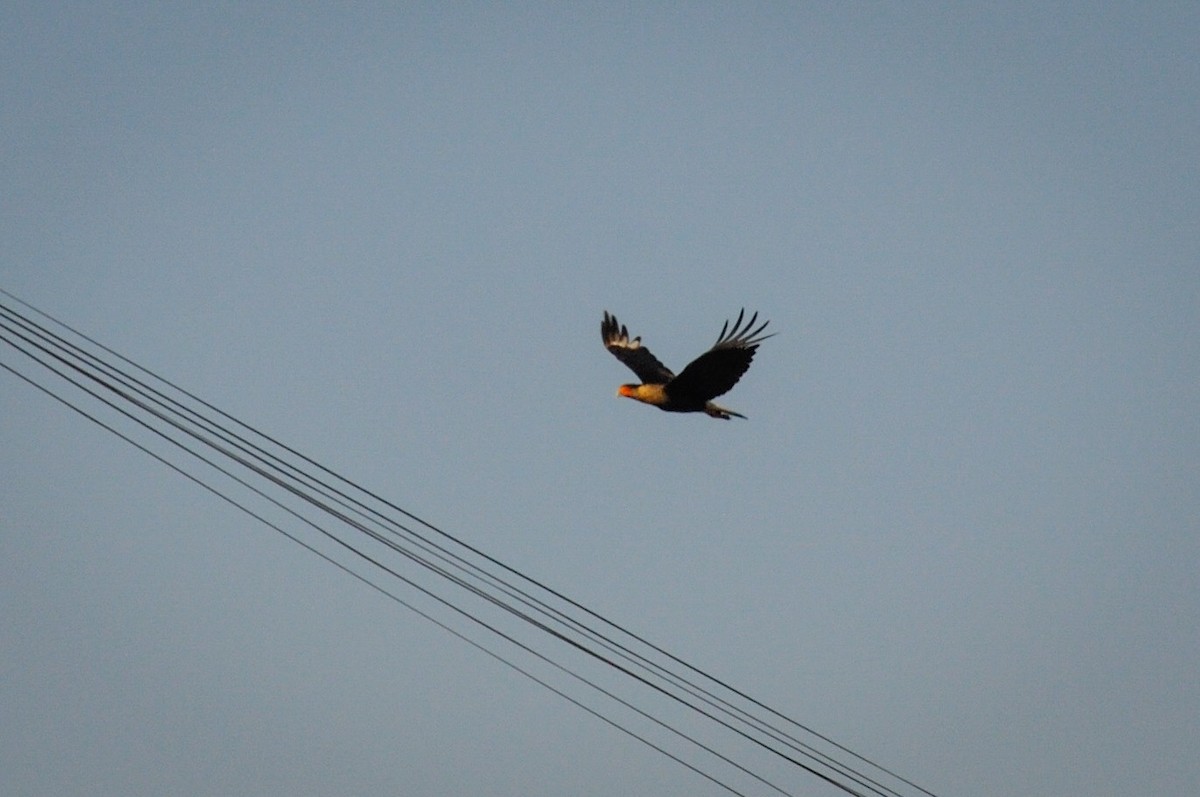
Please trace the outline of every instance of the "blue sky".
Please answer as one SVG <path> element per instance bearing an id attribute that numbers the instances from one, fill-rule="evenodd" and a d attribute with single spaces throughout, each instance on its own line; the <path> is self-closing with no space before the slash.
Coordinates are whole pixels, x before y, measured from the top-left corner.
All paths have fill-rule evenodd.
<path id="1" fill-rule="evenodd" d="M 1200 528 L 1200 224 L 1200 10 L 1192 3 L 1120 4 L 354 5 L 8 3 L 0 14 L 1 286 L 302 451 L 942 795 L 1194 795 L 1200 787 L 1194 740 L 1200 735 Z M 0 376 L 0 597 L 3 601 L 0 766 L 14 794 L 699 794 L 709 785 L 422 622 L 7 375 Z M 668 415 L 613 395 L 631 375 L 599 345 L 599 319 L 609 309 L 676 370 L 704 349 L 741 306 L 760 311 L 776 332 L 726 403 L 749 421 Z M 795 793 L 822 794 L 823 785 L 796 775 Z"/>

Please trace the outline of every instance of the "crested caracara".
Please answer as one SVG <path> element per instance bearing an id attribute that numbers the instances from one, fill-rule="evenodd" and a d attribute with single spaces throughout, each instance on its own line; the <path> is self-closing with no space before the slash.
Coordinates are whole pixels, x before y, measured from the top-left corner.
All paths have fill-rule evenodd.
<path id="1" fill-rule="evenodd" d="M 623 384 L 618 390 L 618 395 L 631 398 L 671 412 L 703 412 L 715 418 L 747 417 L 715 404 L 710 400 L 729 391 L 749 368 L 759 344 L 772 335 L 761 335 L 769 321 L 754 329 L 757 313 L 743 326 L 744 308 L 731 328 L 727 320 L 713 347 L 688 364 L 678 376 L 674 374 L 643 346 L 639 337 L 630 338 L 627 329 L 606 311 L 601 325 L 602 339 L 606 348 L 642 380 L 642 384 Z"/>

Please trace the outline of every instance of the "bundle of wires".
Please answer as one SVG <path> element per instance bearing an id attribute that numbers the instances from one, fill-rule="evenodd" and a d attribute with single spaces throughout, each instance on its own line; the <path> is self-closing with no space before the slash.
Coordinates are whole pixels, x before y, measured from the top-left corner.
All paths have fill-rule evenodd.
<path id="1" fill-rule="evenodd" d="M 0 289 L 0 368 L 93 422 L 347 574 L 616 729 L 661 753 L 719 789 L 736 795 L 793 794 L 803 780 L 812 778 L 847 794 L 886 797 L 935 797 L 932 793 L 660 647 L 618 623 L 339 474 L 16 297 Z"/>

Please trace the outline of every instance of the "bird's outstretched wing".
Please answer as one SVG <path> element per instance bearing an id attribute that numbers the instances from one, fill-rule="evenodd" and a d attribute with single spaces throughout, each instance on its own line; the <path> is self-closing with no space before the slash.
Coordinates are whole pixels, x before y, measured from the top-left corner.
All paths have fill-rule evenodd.
<path id="1" fill-rule="evenodd" d="M 605 346 L 610 352 L 634 372 L 643 383 L 664 383 L 674 378 L 674 374 L 667 368 L 641 344 L 640 337 L 630 338 L 626 327 L 618 322 L 616 318 L 605 311 L 601 327 L 602 338 Z"/>
<path id="2" fill-rule="evenodd" d="M 714 346 L 690 363 L 667 387 L 667 393 L 673 397 L 686 398 L 703 402 L 724 394 L 734 386 L 749 367 L 759 343 L 772 335 L 761 335 L 769 321 L 755 328 L 757 312 L 743 326 L 744 308 L 731 328 L 727 320 Z"/>

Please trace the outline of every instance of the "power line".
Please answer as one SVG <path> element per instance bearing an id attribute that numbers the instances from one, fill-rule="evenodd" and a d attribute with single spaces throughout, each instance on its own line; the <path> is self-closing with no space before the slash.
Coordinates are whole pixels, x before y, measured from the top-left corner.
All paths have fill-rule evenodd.
<path id="1" fill-rule="evenodd" d="M 895 797 L 932 793 L 695 667 L 601 615 L 342 476 L 1 289 L 0 293 L 66 332 L 57 333 L 17 310 L 0 304 L 1 340 L 98 402 L 195 459 L 317 533 L 381 578 L 398 581 L 504 642 L 522 656 L 547 665 L 708 757 L 774 792 L 788 793 L 765 777 L 744 750 L 718 738 L 723 731 L 850 794 Z M 9 365 L 7 369 L 345 571 L 600 718 L 733 793 L 742 794 L 731 785 L 582 702 L 402 599 L 376 582 L 173 463 Z M 704 732 L 709 741 L 679 727 L 680 721 L 651 708 L 643 688 L 711 724 Z M 626 697 L 580 673 L 585 664 L 565 656 L 573 652 L 618 678 Z M 432 586 L 384 559 L 394 554 L 435 578 Z M 524 639 L 504 623 L 512 620 L 535 633 Z M 307 513 L 314 510 L 326 520 L 318 524 Z M 436 584 L 452 584 L 451 598 Z M 330 518 L 341 531 L 327 529 Z"/>

